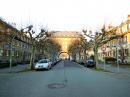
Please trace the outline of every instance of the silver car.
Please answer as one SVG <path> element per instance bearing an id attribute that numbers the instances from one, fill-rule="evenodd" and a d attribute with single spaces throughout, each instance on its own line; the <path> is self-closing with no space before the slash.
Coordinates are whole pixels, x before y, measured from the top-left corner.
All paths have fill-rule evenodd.
<path id="1" fill-rule="evenodd" d="M 41 60 L 40 60 L 35 64 L 34 69 L 36 70 L 43 69 L 47 69 L 47 70 L 51 69 L 52 62 L 48 59 L 43 59 Z"/>

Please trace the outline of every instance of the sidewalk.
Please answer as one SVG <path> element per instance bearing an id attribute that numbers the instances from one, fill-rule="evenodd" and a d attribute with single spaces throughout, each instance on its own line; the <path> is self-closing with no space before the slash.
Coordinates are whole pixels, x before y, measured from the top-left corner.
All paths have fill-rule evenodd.
<path id="1" fill-rule="evenodd" d="M 109 64 L 104 64 L 106 65 L 102 64 L 98 64 L 98 68 L 99 67 L 105 70 L 115 73 L 125 73 L 130 74 L 130 67 L 129 66 L 125 66 L 119 65 L 120 66 Z"/>
<path id="2" fill-rule="evenodd" d="M 11 71 L 9 67 L 5 68 L 0 68 L 0 73 L 7 73 L 11 72 L 14 73 L 22 71 L 26 69 L 27 69 L 28 64 L 22 64 L 24 65 L 20 65 L 14 66 L 11 68 Z"/>

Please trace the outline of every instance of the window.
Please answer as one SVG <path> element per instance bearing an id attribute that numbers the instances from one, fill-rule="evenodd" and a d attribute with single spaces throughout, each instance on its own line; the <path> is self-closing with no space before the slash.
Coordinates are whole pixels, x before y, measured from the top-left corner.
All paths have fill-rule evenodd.
<path id="1" fill-rule="evenodd" d="M 10 54 L 10 50 L 6 50 L 6 56 L 9 56 Z"/>
<path id="2" fill-rule="evenodd" d="M 116 51 L 113 51 L 113 57 L 116 57 Z"/>
<path id="3" fill-rule="evenodd" d="M 0 45 L 0 49 L 3 49 L 3 45 L 1 43 Z"/>
<path id="4" fill-rule="evenodd" d="M 127 43 L 127 36 L 124 37 L 124 42 Z"/>
<path id="5" fill-rule="evenodd" d="M 12 51 L 12 56 L 14 56 L 14 51 Z"/>
<path id="6" fill-rule="evenodd" d="M 129 50 L 127 49 L 125 49 L 124 55 L 127 56 L 129 56 Z"/>
<path id="7" fill-rule="evenodd" d="M 16 52 L 16 56 L 18 57 L 19 56 L 19 52 L 17 50 Z"/>
<path id="8" fill-rule="evenodd" d="M 0 56 L 3 56 L 3 50 L 1 48 L 0 52 Z"/>
<path id="9" fill-rule="evenodd" d="M 128 31 L 130 28 L 130 24 L 128 24 Z"/>
<path id="10" fill-rule="evenodd" d="M 107 46 L 110 46 L 110 42 L 109 43 L 108 41 Z"/>
<path id="11" fill-rule="evenodd" d="M 123 33 L 126 32 L 127 32 L 127 25 L 125 25 L 127 24 L 123 25 L 122 29 Z"/>
<path id="12" fill-rule="evenodd" d="M 122 28 L 120 26 L 120 33 L 122 33 Z"/>
<path id="13" fill-rule="evenodd" d="M 21 41 L 20 43 L 20 47 L 22 48 L 23 47 L 23 43 Z"/>

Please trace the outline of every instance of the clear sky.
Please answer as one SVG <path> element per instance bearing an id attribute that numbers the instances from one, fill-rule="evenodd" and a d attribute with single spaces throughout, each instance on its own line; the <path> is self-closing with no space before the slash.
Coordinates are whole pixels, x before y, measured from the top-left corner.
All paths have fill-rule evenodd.
<path id="1" fill-rule="evenodd" d="M 37 33 L 41 27 L 46 27 L 49 29 L 47 30 L 64 31 L 80 31 L 84 28 L 91 29 L 99 29 L 104 23 L 109 24 L 117 25 L 121 23 L 120 22 L 127 19 L 127 15 L 130 14 L 130 0 L 1 0 L 0 3 L 0 17 L 1 17 L 8 22 L 13 23 L 11 22 L 15 22 L 17 28 L 25 27 L 30 24 L 33 24 L 35 29 Z"/>

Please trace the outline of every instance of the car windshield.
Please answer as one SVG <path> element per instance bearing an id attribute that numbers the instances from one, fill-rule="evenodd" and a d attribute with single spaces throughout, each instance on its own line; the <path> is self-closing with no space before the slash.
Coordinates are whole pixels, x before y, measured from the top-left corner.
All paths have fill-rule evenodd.
<path id="1" fill-rule="evenodd" d="M 47 60 L 41 60 L 37 63 L 47 63 Z"/>

